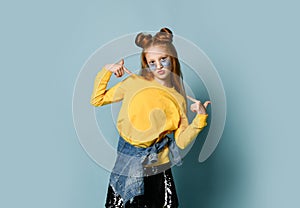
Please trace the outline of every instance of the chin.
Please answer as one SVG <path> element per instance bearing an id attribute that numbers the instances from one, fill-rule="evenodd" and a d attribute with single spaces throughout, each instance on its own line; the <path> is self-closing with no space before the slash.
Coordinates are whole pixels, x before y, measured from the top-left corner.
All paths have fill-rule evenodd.
<path id="1" fill-rule="evenodd" d="M 165 73 L 161 75 L 161 74 L 156 73 L 155 76 L 156 77 L 160 79 L 165 79 L 169 78 L 170 74 L 171 73 L 166 72 Z"/>
<path id="2" fill-rule="evenodd" d="M 164 75 L 166 74 L 162 75 L 156 75 L 155 77 L 161 80 L 164 80 L 168 78 L 168 75 Z"/>

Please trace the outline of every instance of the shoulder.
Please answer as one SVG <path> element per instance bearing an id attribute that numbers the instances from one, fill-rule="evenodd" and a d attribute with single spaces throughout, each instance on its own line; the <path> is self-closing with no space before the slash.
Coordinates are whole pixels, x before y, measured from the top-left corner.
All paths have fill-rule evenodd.
<path id="1" fill-rule="evenodd" d="M 177 102 L 180 109 L 180 111 L 185 112 L 186 112 L 186 105 L 187 107 L 186 98 L 184 96 L 174 89 L 174 97 L 176 97 Z"/>
<path id="2" fill-rule="evenodd" d="M 186 102 L 186 100 L 183 95 L 178 92 L 174 87 L 172 90 L 172 93 L 176 98 L 180 104 L 185 104 Z"/>
<path id="3" fill-rule="evenodd" d="M 132 74 L 130 75 L 123 80 L 124 83 L 131 85 L 139 85 L 143 83 L 148 82 L 149 81 L 144 78 L 144 77 L 137 74 Z"/>

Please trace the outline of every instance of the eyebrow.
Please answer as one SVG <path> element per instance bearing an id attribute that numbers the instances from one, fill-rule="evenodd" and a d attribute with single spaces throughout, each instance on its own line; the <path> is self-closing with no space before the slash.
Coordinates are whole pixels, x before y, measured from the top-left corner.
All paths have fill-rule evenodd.
<path id="1" fill-rule="evenodd" d="M 166 58 L 169 56 L 167 55 L 163 55 L 159 57 L 159 59 Z M 149 59 L 148 63 L 149 62 L 154 61 L 154 59 Z"/>

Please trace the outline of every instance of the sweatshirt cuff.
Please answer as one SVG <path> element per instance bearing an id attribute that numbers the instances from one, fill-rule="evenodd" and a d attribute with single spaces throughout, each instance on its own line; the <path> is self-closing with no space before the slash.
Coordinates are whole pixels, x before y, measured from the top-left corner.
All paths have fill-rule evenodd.
<path id="1" fill-rule="evenodd" d="M 208 115 L 209 114 L 197 114 L 194 120 L 193 121 L 194 125 L 198 128 L 205 128 L 203 127 L 207 126 L 207 122 L 206 122 Z"/>
<path id="2" fill-rule="evenodd" d="M 98 84 L 102 83 L 103 85 L 103 83 L 107 84 L 109 81 L 112 74 L 112 72 L 104 67 L 103 66 L 102 70 L 100 70 L 97 74 L 96 79 L 96 83 Z"/>
<path id="3" fill-rule="evenodd" d="M 102 67 L 102 71 L 104 71 L 106 73 L 112 74 L 113 72 L 104 67 Z"/>

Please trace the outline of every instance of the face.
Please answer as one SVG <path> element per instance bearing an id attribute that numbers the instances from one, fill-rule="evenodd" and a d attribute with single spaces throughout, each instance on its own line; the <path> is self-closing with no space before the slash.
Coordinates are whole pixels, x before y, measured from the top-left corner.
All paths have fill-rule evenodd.
<path id="1" fill-rule="evenodd" d="M 154 79 L 164 81 L 168 81 L 170 78 L 172 64 L 171 61 L 171 57 L 165 53 L 164 52 L 163 48 L 156 46 L 148 48 L 145 52 L 145 57 L 147 61 L 148 67 L 149 65 L 149 70 L 153 73 L 154 77 Z"/>

